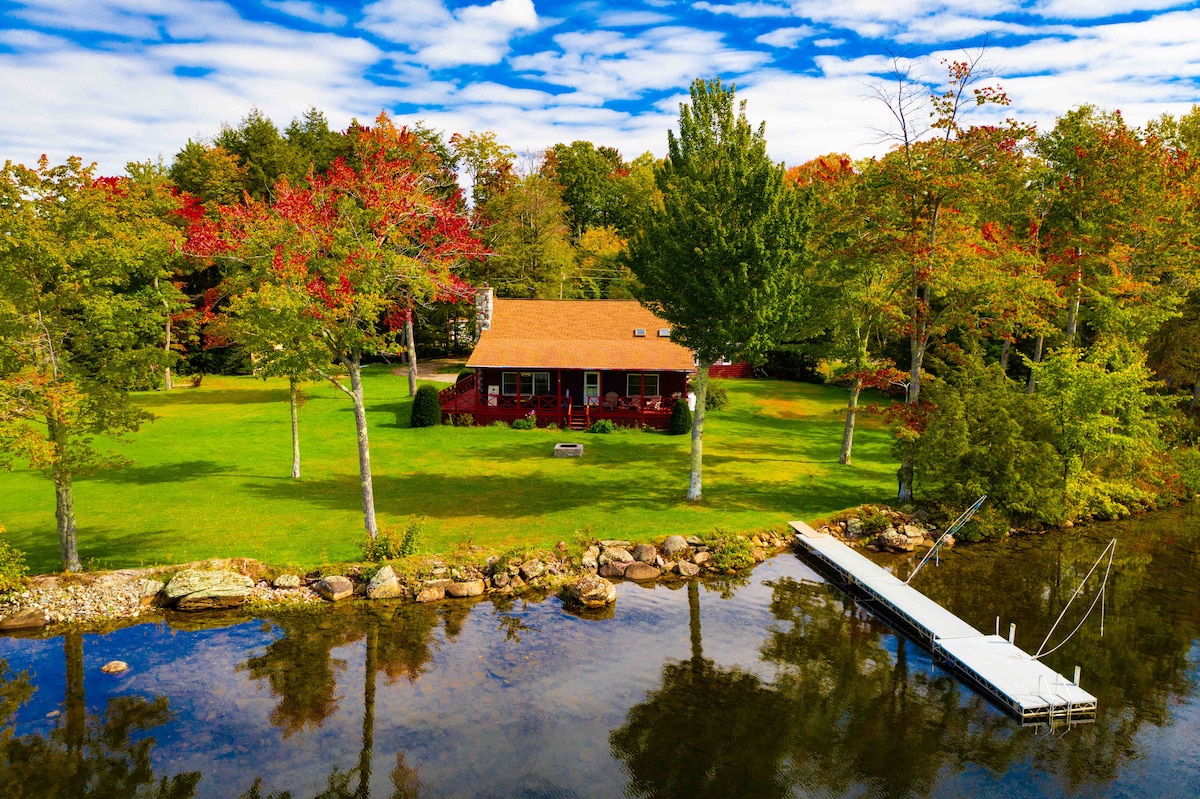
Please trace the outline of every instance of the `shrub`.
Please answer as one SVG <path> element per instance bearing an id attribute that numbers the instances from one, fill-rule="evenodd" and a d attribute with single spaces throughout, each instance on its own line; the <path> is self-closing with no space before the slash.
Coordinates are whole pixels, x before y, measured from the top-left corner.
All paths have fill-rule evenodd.
<path id="1" fill-rule="evenodd" d="M 754 558 L 752 554 L 752 545 L 748 539 L 721 527 L 716 527 L 713 532 L 700 536 L 712 557 L 712 565 L 719 570 L 738 569 L 745 568 L 754 564 Z"/>
<path id="2" fill-rule="evenodd" d="M 729 405 L 727 390 L 722 382 L 713 381 L 709 383 L 707 390 L 705 410 L 714 411 L 719 411 L 727 409 Z"/>
<path id="3" fill-rule="evenodd" d="M 510 429 L 509 424 L 501 420 L 494 420 L 487 426 L 494 428 L 499 428 Z"/>
<path id="4" fill-rule="evenodd" d="M 439 425 L 441 420 L 441 409 L 438 399 L 438 390 L 434 387 L 427 384 L 418 388 L 412 406 L 411 428 L 426 427 Z"/>
<path id="5" fill-rule="evenodd" d="M 4 540 L 0 538 L 0 595 L 8 594 L 22 587 L 27 570 L 24 554 L 19 550 L 12 547 Z M 0 527 L 0 533 L 4 533 L 4 528 Z"/>
<path id="6" fill-rule="evenodd" d="M 475 422 L 473 414 L 467 413 L 461 414 L 451 414 L 447 417 L 451 425 L 457 427 L 469 427 L 474 426 Z"/>
<path id="7" fill-rule="evenodd" d="M 606 419 L 601 419 L 593 422 L 587 427 L 586 432 L 590 433 L 605 434 L 609 434 L 614 432 L 616 428 L 612 420 Z"/>
<path id="8" fill-rule="evenodd" d="M 475 373 L 474 370 L 465 370 L 458 372 L 455 382 L 457 383 L 468 377 L 474 376 Z"/>
<path id="9" fill-rule="evenodd" d="M 419 552 L 422 544 L 424 520 L 411 516 L 405 528 L 401 533 L 390 527 L 381 527 L 374 539 L 369 538 L 358 543 L 364 560 L 376 562 L 413 555 Z"/>
<path id="10" fill-rule="evenodd" d="M 667 431 L 668 435 L 681 435 L 689 433 L 692 427 L 693 421 L 693 416 L 686 399 L 681 398 L 675 401 L 671 416 L 668 424 Z"/>
<path id="11" fill-rule="evenodd" d="M 536 412 L 530 411 L 526 416 L 513 420 L 511 424 L 511 429 L 522 430 L 531 430 L 536 428 Z"/>

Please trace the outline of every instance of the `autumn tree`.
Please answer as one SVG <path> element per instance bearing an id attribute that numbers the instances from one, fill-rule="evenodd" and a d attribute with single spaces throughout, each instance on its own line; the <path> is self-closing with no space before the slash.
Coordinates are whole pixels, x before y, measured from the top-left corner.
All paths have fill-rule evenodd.
<path id="1" fill-rule="evenodd" d="M 44 157 L 35 169 L 7 162 L 0 174 L 0 459 L 7 463 L 18 457 L 44 472 L 54 484 L 57 527 L 63 569 L 80 570 L 73 486 L 74 478 L 124 461 L 99 449 L 94 438 L 135 431 L 148 415 L 131 405 L 126 389 L 167 368 L 174 356 L 159 344 L 167 309 L 156 286 L 176 252 L 181 235 L 163 215 L 175 201 L 160 182 L 121 178 L 99 178 L 77 158 L 52 168 Z"/>
<path id="2" fill-rule="evenodd" d="M 302 321 L 327 352 L 328 366 L 313 364 L 314 370 L 352 400 L 357 434 L 364 527 L 372 539 L 377 533 L 362 379 L 363 357 L 398 349 L 406 312 L 416 304 L 464 290 L 457 276 L 466 259 L 479 257 L 484 253 L 457 198 L 446 199 L 441 195 L 437 158 L 412 131 L 396 127 L 384 113 L 373 128 L 357 131 L 351 158 L 336 160 L 324 175 L 311 174 L 306 188 L 293 187 L 285 178 L 273 187 L 273 201 L 255 200 L 245 205 L 224 208 L 217 223 L 202 219 L 191 231 L 189 246 L 195 254 L 237 263 L 248 274 L 233 304 L 271 309 L 274 294 L 288 295 L 296 312 L 279 315 L 278 343 L 285 348 L 295 333 L 294 324 Z M 272 332 L 264 328 L 259 334 L 268 342 Z"/>
<path id="3" fill-rule="evenodd" d="M 722 356 L 753 360 L 793 326 L 805 307 L 800 275 L 805 255 L 807 196 L 785 184 L 783 166 L 772 162 L 766 153 L 765 124 L 753 129 L 745 115 L 744 101 L 735 112 L 734 87 L 697 79 L 690 88 L 691 102 L 680 105 L 679 133 L 668 132 L 668 157 L 654 173 L 663 201 L 644 219 L 644 227 L 631 243 L 630 265 L 641 285 L 635 290 L 639 301 L 672 325 L 671 339 L 697 353 L 696 408 L 693 419 L 689 500 L 698 501 L 702 493 L 702 445 L 709 367 Z"/>
<path id="4" fill-rule="evenodd" d="M 834 378 L 847 383 L 849 390 L 839 462 L 844 465 L 850 464 L 860 396 L 864 387 L 887 388 L 898 376 L 891 361 L 872 351 L 872 341 L 878 339 L 883 331 L 899 327 L 898 308 L 893 295 L 894 276 L 902 271 L 901 254 L 893 247 L 890 237 L 881 226 L 862 223 L 871 216 L 873 199 L 864 186 L 868 181 L 845 155 L 831 153 L 787 170 L 787 180 L 812 192 L 812 247 L 814 258 L 807 279 L 814 303 L 824 311 L 814 317 L 809 334 L 821 338 L 820 352 L 835 368 Z M 876 163 L 870 160 L 863 167 L 870 170 Z"/>

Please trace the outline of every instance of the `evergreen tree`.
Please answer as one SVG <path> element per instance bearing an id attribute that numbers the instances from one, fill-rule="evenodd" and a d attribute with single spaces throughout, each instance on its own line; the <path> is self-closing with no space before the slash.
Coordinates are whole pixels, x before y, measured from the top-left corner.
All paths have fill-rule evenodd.
<path id="1" fill-rule="evenodd" d="M 773 163 L 766 154 L 765 125 L 753 130 L 745 115 L 744 103 L 734 111 L 734 89 L 716 81 L 695 80 L 690 89 L 691 104 L 681 104 L 678 136 L 668 132 L 668 157 L 654 172 L 662 198 L 631 243 L 631 268 L 641 284 L 635 293 L 640 301 L 672 325 L 671 339 L 697 353 L 696 406 L 693 422 L 689 501 L 701 499 L 703 431 L 709 367 L 722 356 L 755 361 L 795 324 L 804 306 L 799 266 L 805 257 L 808 196 L 785 183 L 783 165 Z"/>

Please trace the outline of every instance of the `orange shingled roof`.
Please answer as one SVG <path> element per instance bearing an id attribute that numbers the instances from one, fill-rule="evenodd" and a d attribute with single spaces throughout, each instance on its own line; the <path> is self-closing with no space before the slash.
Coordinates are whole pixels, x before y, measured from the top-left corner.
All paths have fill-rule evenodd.
<path id="1" fill-rule="evenodd" d="M 634 300 L 541 300 L 495 299 L 490 330 L 484 330 L 467 364 L 470 368 L 489 367 L 558 369 L 614 369 L 695 371 L 694 360 L 689 350 L 659 335 L 659 331 L 670 326 Z M 635 329 L 644 329 L 645 337 L 634 336 Z"/>

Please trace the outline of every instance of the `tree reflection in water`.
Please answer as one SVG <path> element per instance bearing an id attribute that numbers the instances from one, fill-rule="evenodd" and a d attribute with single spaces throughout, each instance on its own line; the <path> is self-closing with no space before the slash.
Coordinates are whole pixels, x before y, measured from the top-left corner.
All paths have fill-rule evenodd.
<path id="1" fill-rule="evenodd" d="M 327 778 L 327 787 L 316 799 L 369 799 L 373 764 L 376 686 L 377 675 L 382 672 L 389 685 L 400 679 L 417 681 L 436 652 L 435 632 L 441 625 L 448 640 L 458 635 L 470 611 L 471 602 L 440 606 L 376 603 L 343 605 L 317 614 L 284 614 L 266 619 L 283 633 L 258 656 L 252 657 L 239 667 L 257 680 L 266 680 L 279 701 L 271 716 L 272 723 L 282 728 L 285 737 L 305 727 L 320 727 L 337 709 L 342 698 L 337 693 L 337 677 L 347 669 L 346 661 L 333 657 L 333 649 L 362 641 L 364 649 L 363 710 L 362 739 L 358 763 L 347 771 L 335 767 Z M 416 799 L 421 785 L 416 770 L 406 765 L 403 753 L 398 753 L 390 776 L 393 788 L 390 799 Z M 265 794 L 259 778 L 240 799 L 291 799 L 291 792 Z"/>
<path id="2" fill-rule="evenodd" d="M 663 668 L 661 686 L 628 712 L 625 724 L 610 735 L 611 750 L 624 764 L 630 777 L 627 795 L 645 797 L 782 797 L 790 794 L 790 785 L 778 767 L 787 749 L 787 737 L 779 734 L 774 722 L 783 712 L 781 695 L 763 685 L 756 676 L 735 667 L 723 668 L 703 656 L 698 582 L 688 583 L 692 658 L 684 662 L 667 662 Z"/>
<path id="3" fill-rule="evenodd" d="M 0 734 L 4 768 L 0 770 L 0 796 L 42 799 L 190 799 L 201 777 L 200 772 L 188 772 L 171 777 L 156 775 L 150 762 L 156 739 L 142 734 L 167 722 L 170 715 L 167 700 L 162 697 L 119 696 L 110 698 L 102 717 L 88 717 L 83 692 L 83 650 L 81 633 L 70 633 L 64 636 L 64 655 L 67 660 L 66 712 L 49 736 L 37 734 L 14 736 L 9 721 L 20 707 L 34 695 L 27 673 L 12 674 L 6 661 L 0 659 L 0 717 L 6 723 Z"/>

